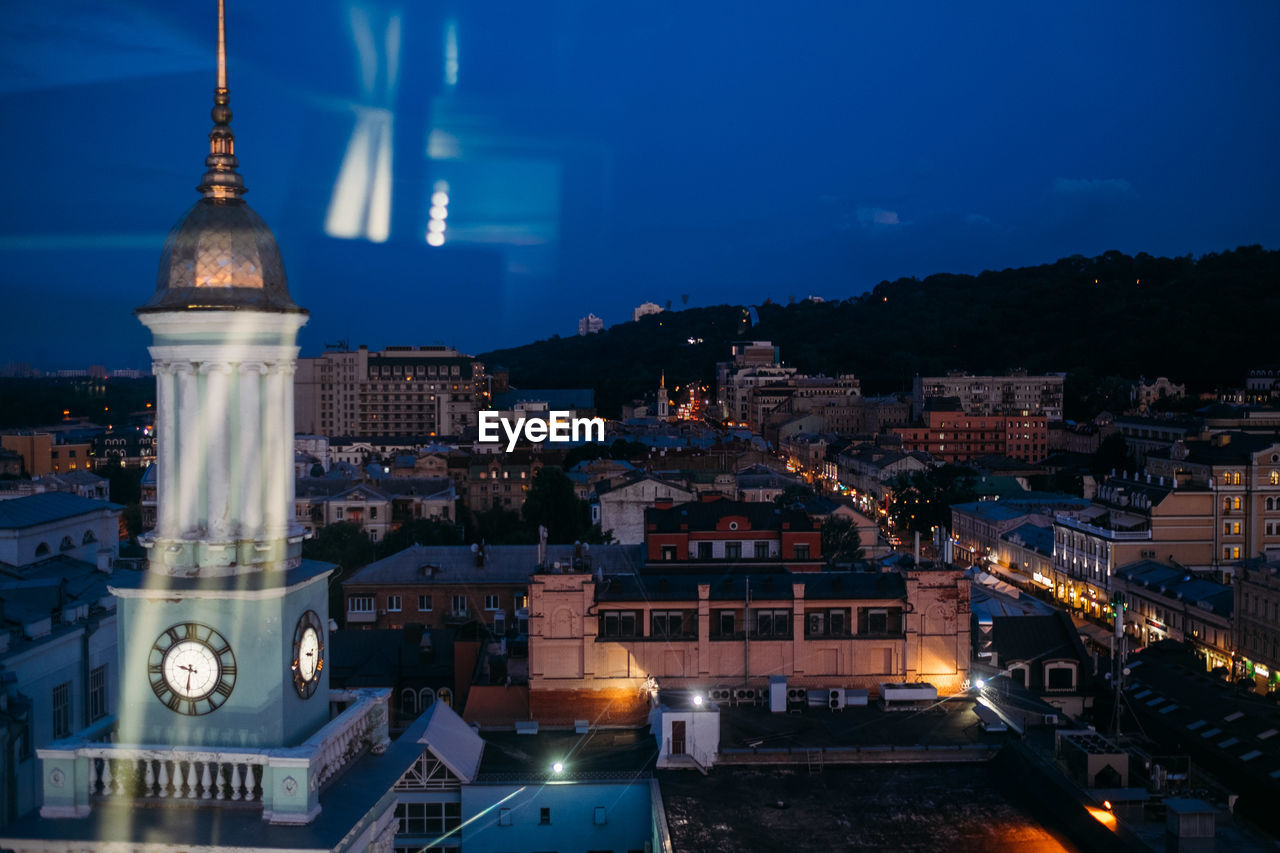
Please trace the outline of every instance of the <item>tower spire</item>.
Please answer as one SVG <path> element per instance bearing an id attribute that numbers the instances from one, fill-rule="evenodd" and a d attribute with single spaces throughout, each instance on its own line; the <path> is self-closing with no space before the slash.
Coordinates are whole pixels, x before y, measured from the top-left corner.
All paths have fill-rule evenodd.
<path id="1" fill-rule="evenodd" d="M 229 91 L 227 77 L 225 22 L 225 0 L 218 0 L 217 59 L 217 73 L 214 103 L 211 113 L 214 126 L 209 135 L 210 145 L 206 163 L 207 170 L 198 189 L 207 198 L 221 199 L 236 198 L 246 192 L 241 176 L 237 173 L 238 161 L 234 153 L 235 141 L 230 125 L 232 114 L 229 104 Z"/>

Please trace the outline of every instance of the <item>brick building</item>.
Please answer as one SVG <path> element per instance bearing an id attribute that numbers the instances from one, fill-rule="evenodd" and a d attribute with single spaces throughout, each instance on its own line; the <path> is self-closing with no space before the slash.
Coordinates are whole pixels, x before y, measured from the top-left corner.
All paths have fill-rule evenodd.
<path id="1" fill-rule="evenodd" d="M 525 633 L 530 577 L 538 571 L 634 572 L 643 560 L 640 546 L 597 545 L 593 546 L 549 545 L 542 550 L 536 545 L 492 545 L 484 547 L 416 545 L 362 568 L 342 583 L 347 628 L 400 628 L 414 623 L 432 629 L 478 621 L 500 635 Z"/>
<path id="2" fill-rule="evenodd" d="M 322 435 L 434 436 L 460 434 L 466 426 L 476 426 L 478 409 L 487 407 L 488 387 L 483 363 L 446 346 L 393 346 L 379 352 L 360 346 L 356 351 L 329 351 L 317 358 L 299 358 L 294 382 L 296 425 L 298 432 Z"/>
<path id="3" fill-rule="evenodd" d="M 770 503 L 735 501 L 705 494 L 700 501 L 680 504 L 662 501 L 645 511 L 645 540 L 646 556 L 649 563 L 696 563 L 706 570 L 717 564 L 766 563 L 780 565 L 797 572 L 818 571 L 822 564 L 820 525 L 801 509 L 782 509 Z"/>
<path id="4" fill-rule="evenodd" d="M 790 573 L 776 570 L 752 571 L 741 566 L 704 574 L 644 573 L 601 577 L 588 573 L 536 573 L 531 581 L 530 652 L 530 708 L 532 716 L 547 726 L 587 718 L 602 724 L 634 724 L 648 718 L 650 688 L 710 691 L 764 690 L 773 676 L 786 676 L 789 687 L 867 689 L 875 696 L 879 683 L 927 681 L 943 694 L 967 688 L 970 656 L 969 583 L 960 570 L 923 568 L 881 573 Z"/>
<path id="5" fill-rule="evenodd" d="M 1243 561 L 1236 567 L 1234 580 L 1235 604 L 1234 638 L 1240 664 L 1245 668 L 1241 674 L 1254 678 L 1260 687 L 1268 684 L 1273 688 L 1280 684 L 1280 561 L 1273 557 L 1269 560 L 1257 559 Z"/>
<path id="6" fill-rule="evenodd" d="M 901 436 L 904 451 L 924 451 L 940 462 L 956 463 L 991 454 L 998 454 L 1025 462 L 1034 462 L 1048 456 L 1048 418 L 1043 414 L 967 414 L 953 401 L 935 403 L 925 410 L 920 425 L 892 428 L 892 432 Z"/>

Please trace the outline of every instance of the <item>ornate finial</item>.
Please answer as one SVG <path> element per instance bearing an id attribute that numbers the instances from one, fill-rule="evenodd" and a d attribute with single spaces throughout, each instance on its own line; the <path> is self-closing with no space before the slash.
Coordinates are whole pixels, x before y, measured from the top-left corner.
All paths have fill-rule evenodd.
<path id="1" fill-rule="evenodd" d="M 246 192 L 241 176 L 236 172 L 238 161 L 234 153 L 235 141 L 230 125 L 232 114 L 229 104 L 229 92 L 227 80 L 224 0 L 218 0 L 217 86 L 215 90 L 215 104 L 211 112 L 214 126 L 209 135 L 210 152 L 206 160 L 207 171 L 198 190 L 208 198 L 236 198 Z"/>
<path id="2" fill-rule="evenodd" d="M 660 377 L 660 389 L 665 389 L 665 370 L 662 370 Z"/>

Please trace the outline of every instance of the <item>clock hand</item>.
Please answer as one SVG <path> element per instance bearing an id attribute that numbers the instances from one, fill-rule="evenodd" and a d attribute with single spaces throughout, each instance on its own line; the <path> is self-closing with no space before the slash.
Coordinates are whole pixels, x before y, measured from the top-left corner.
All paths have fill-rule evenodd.
<path id="1" fill-rule="evenodd" d="M 191 677 L 197 671 L 196 668 L 188 664 L 184 664 L 178 668 L 186 671 L 188 673 L 187 677 L 186 688 L 188 692 L 190 691 Z"/>

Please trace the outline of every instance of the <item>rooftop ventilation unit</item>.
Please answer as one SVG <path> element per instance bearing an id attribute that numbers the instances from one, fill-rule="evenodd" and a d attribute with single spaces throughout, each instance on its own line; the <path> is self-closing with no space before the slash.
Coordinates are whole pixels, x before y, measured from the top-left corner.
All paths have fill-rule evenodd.
<path id="1" fill-rule="evenodd" d="M 728 688 L 714 688 L 709 691 L 709 698 L 712 703 L 719 705 L 729 705 L 732 697 L 732 691 Z"/>

